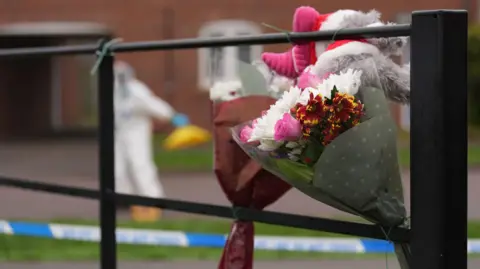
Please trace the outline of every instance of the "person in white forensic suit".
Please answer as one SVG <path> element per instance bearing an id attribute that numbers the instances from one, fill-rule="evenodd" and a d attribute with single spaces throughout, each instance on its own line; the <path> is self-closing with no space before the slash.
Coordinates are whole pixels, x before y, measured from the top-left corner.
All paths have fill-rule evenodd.
<path id="1" fill-rule="evenodd" d="M 152 124 L 151 119 L 155 118 L 162 121 L 169 121 L 176 127 L 184 126 L 189 124 L 188 117 L 175 111 L 168 103 L 153 94 L 146 84 L 136 79 L 133 68 L 124 62 L 117 61 L 114 65 L 115 86 L 114 91 L 115 123 L 115 169 L 116 191 L 120 193 L 144 196 L 155 198 L 165 198 L 165 191 L 158 177 L 156 166 L 153 159 L 152 144 Z M 137 221 L 155 221 L 161 217 L 161 210 L 156 208 L 133 206 L 131 210 L 132 218 Z"/>

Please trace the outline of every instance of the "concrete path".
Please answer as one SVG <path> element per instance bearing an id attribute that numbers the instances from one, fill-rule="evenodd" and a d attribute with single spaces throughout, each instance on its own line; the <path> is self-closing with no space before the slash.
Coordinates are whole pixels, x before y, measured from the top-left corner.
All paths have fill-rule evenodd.
<path id="1" fill-rule="evenodd" d="M 97 162 L 96 143 L 88 141 L 27 143 L 0 145 L 0 175 L 23 178 L 68 185 L 94 188 L 98 188 L 97 173 L 98 169 Z M 94 201 L 36 192 L 0 187 L 0 218 L 44 219 L 59 218 L 98 218 L 98 203 Z M 163 174 L 161 178 L 169 197 L 178 199 L 224 205 L 229 205 L 212 173 L 191 174 L 180 174 Z M 270 210 L 325 217 L 344 217 L 348 215 L 330 207 L 319 203 L 296 190 L 292 190 L 267 209 Z M 476 195 L 480 190 L 480 169 L 470 169 L 469 174 L 469 205 L 480 205 L 480 196 Z M 405 171 L 403 175 L 407 205 L 409 208 L 409 172 Z M 480 206 L 469 206 L 469 218 L 474 219 L 480 219 Z M 192 215 L 175 212 L 166 212 L 166 217 L 191 217 Z"/>

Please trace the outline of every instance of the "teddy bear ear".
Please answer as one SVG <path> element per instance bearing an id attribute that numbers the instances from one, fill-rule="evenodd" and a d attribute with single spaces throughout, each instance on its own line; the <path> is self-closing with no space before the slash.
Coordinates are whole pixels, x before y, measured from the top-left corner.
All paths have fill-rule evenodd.
<path id="1" fill-rule="evenodd" d="M 398 48 L 402 48 L 407 45 L 409 38 L 409 36 L 400 36 L 395 38 L 398 38 L 394 41 L 396 41 L 396 45 Z M 397 25 L 397 23 L 391 22 L 387 22 L 387 24 L 385 25 L 390 26 Z"/>
<path id="2" fill-rule="evenodd" d="M 392 55 L 400 55 L 403 51 L 403 50 L 408 43 L 408 37 L 389 37 L 391 38 L 386 38 L 387 42 L 387 52 L 391 54 Z"/>
<path id="3" fill-rule="evenodd" d="M 368 39 L 368 42 L 378 48 L 381 52 L 383 54 L 388 56 L 393 55 L 399 55 L 408 43 L 408 37 L 390 37 L 386 38 L 372 38 Z M 396 23 L 389 22 L 385 24 L 379 20 L 378 22 L 367 25 L 367 27 L 376 27 L 386 25 L 396 25 Z"/>
<path id="4" fill-rule="evenodd" d="M 399 37 L 401 40 L 399 44 L 399 47 L 403 49 L 408 43 L 409 39 L 409 37 L 407 36 L 403 37 Z"/>

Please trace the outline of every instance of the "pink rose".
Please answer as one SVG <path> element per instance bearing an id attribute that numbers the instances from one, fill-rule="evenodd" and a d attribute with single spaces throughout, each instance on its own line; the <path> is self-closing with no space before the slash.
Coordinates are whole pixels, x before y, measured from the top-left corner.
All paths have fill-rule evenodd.
<path id="1" fill-rule="evenodd" d="M 275 125 L 274 128 L 274 139 L 277 141 L 295 141 L 299 139 L 302 133 L 301 126 L 300 122 L 294 118 L 288 113 L 284 113 L 282 119 L 278 120 Z"/>
<path id="2" fill-rule="evenodd" d="M 324 79 L 327 79 L 330 75 L 332 73 L 327 73 L 321 78 L 314 74 L 309 72 L 307 69 L 306 71 L 301 74 L 298 78 L 297 81 L 297 85 L 300 89 L 304 89 L 308 87 L 314 87 L 314 88 L 318 86 L 318 84 L 322 83 Z"/>
<path id="3" fill-rule="evenodd" d="M 253 129 L 253 128 L 247 125 L 248 126 L 244 126 L 240 133 L 240 140 L 244 143 L 248 143 L 249 138 L 250 139 Z"/>
<path id="4" fill-rule="evenodd" d="M 315 75 L 307 71 L 308 72 L 303 72 L 299 77 L 297 82 L 297 86 L 301 89 L 304 89 L 308 87 L 315 87 L 322 82 L 322 79 L 321 79 Z"/>

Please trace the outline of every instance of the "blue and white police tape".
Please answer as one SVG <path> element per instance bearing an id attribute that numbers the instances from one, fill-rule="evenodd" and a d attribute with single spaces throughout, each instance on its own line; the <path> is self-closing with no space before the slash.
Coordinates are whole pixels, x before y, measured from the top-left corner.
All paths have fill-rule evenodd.
<path id="1" fill-rule="evenodd" d="M 393 248 L 392 244 L 386 241 L 370 239 L 301 237 L 279 236 L 255 236 L 255 249 L 312 252 L 360 253 L 378 253 L 393 252 Z M 227 236 L 218 234 L 207 234 L 191 233 L 180 231 L 150 230 L 122 228 L 116 228 L 117 243 L 130 244 L 187 247 L 223 247 L 226 241 Z M 99 242 L 100 238 L 100 232 L 98 227 L 93 226 L 21 222 L 0 220 L 0 233 L 12 235 L 27 236 L 50 238 L 60 240 L 73 240 Z M 468 240 L 468 249 L 469 253 L 480 253 L 480 240 Z"/>

